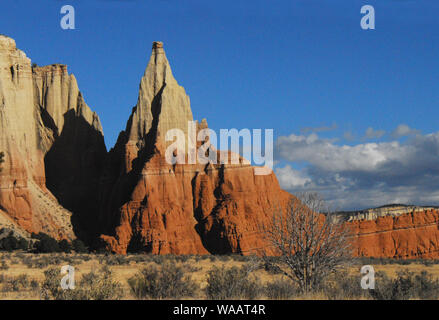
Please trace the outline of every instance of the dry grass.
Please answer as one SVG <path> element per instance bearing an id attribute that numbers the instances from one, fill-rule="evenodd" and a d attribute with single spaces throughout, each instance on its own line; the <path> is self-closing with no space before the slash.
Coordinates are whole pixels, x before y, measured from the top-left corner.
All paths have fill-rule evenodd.
<path id="1" fill-rule="evenodd" d="M 11 278 L 16 278 L 23 274 L 28 276 L 29 281 L 35 280 L 42 284 L 44 277 L 44 271 L 50 267 L 68 265 L 74 266 L 77 280 L 84 274 L 99 270 L 104 265 L 109 265 L 114 275 L 114 279 L 121 283 L 124 290 L 124 299 L 135 299 L 130 290 L 127 280 L 135 275 L 142 269 L 157 262 L 159 264 L 169 258 L 161 257 L 153 263 L 154 258 L 150 256 L 119 256 L 64 254 L 42 254 L 16 253 L 0 253 L 1 260 L 6 262 L 9 268 L 4 270 L 0 270 L 0 275 Z M 220 267 L 241 267 L 246 263 L 245 259 L 237 257 L 225 257 L 213 258 L 209 256 L 202 257 L 187 257 L 182 261 L 174 262 L 186 267 L 190 276 L 200 287 L 196 295 L 189 298 L 206 299 L 203 290 L 206 286 L 207 272 L 215 266 Z M 392 278 L 396 276 L 397 272 L 404 269 L 417 273 L 427 271 L 435 278 L 439 278 L 439 263 L 427 266 L 421 263 L 414 262 L 406 265 L 392 264 L 373 265 L 376 271 L 382 271 Z M 17 291 L 9 291 L 1 290 L 0 299 L 40 299 L 39 291 L 34 289 L 30 288 Z M 263 267 L 253 272 L 264 285 L 282 277 L 269 273 Z M 359 282 L 361 278 L 360 270 L 361 266 L 358 262 L 348 268 L 350 275 L 358 276 Z M 300 299 L 326 299 L 324 294 L 317 293 L 309 296 L 301 296 Z M 29 266 L 32 259 L 36 261 L 38 259 L 47 264 L 46 266 Z"/>

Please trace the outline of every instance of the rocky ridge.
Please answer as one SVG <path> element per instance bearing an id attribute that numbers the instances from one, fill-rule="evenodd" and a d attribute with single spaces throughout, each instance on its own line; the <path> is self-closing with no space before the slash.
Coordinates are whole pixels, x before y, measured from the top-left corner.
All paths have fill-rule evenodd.
<path id="1" fill-rule="evenodd" d="M 154 42 L 149 62 L 140 83 L 138 100 L 124 130 L 119 135 L 116 145 L 107 153 L 103 139 L 103 133 L 99 118 L 86 104 L 73 75 L 69 74 L 65 65 L 56 64 L 43 67 L 32 67 L 30 59 L 17 48 L 13 39 L 0 35 L 0 150 L 6 154 L 0 175 L 0 225 L 23 236 L 28 236 L 30 232 L 45 232 L 59 239 L 80 237 L 115 253 L 140 252 L 186 254 L 230 253 L 250 254 L 267 247 L 260 232 L 260 226 L 269 223 L 272 207 L 285 206 L 293 196 L 281 189 L 274 174 L 255 175 L 255 169 L 243 158 L 236 164 L 170 164 L 164 159 L 168 143 L 164 137 L 169 129 L 179 128 L 188 136 L 187 122 L 193 120 L 189 97 L 173 76 L 162 42 Z M 394 257 L 399 258 L 439 258 L 439 211 L 434 207 L 393 207 L 370 209 L 341 216 L 352 229 L 356 256 Z M 208 128 L 207 120 L 196 123 L 195 132 Z M 207 142 L 197 142 L 198 147 Z"/>
<path id="2" fill-rule="evenodd" d="M 439 209 L 432 207 L 406 206 L 385 206 L 379 208 L 369 209 L 358 212 L 352 213 L 346 217 L 346 224 L 352 229 L 354 241 L 354 256 L 376 257 L 408 259 L 425 258 L 439 258 Z"/>

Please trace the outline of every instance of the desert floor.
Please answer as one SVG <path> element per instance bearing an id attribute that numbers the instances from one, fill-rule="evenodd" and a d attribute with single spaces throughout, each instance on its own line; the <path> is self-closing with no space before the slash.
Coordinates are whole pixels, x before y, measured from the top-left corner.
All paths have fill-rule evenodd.
<path id="1" fill-rule="evenodd" d="M 45 277 L 44 271 L 52 267 L 60 268 L 64 265 L 72 265 L 75 269 L 75 279 L 80 279 L 82 275 L 94 271 L 98 271 L 103 266 L 109 266 L 114 275 L 114 280 L 120 283 L 123 289 L 123 299 L 135 299 L 126 280 L 135 275 L 144 268 L 148 268 L 154 264 L 159 265 L 169 260 L 174 263 L 186 266 L 187 273 L 199 285 L 199 289 L 195 295 L 185 299 L 206 299 L 203 290 L 207 284 L 207 272 L 215 266 L 221 268 L 240 267 L 246 264 L 255 262 L 251 258 L 239 256 L 169 256 L 131 255 L 124 256 L 97 254 L 65 254 L 61 253 L 51 254 L 36 254 L 20 252 L 0 253 L 0 299 L 24 300 L 29 299 L 41 299 L 40 288 Z M 391 278 L 395 277 L 398 271 L 407 270 L 418 274 L 423 271 L 428 272 L 435 279 L 439 279 L 439 265 L 438 261 L 418 260 L 405 261 L 401 260 L 397 261 L 388 259 L 359 259 L 343 270 L 354 277 L 358 276 L 358 283 L 362 277 L 360 269 L 364 264 L 372 265 L 376 272 L 383 272 Z M 285 279 L 282 275 L 270 273 L 263 268 L 259 268 L 252 273 L 260 280 L 261 284 L 266 284 L 281 278 Z M 326 299 L 325 295 L 316 293 L 309 296 L 294 297 L 300 299 Z M 16 279 L 23 278 L 24 274 L 27 280 L 24 285 L 11 285 Z M 267 298 L 262 295 L 261 299 Z"/>

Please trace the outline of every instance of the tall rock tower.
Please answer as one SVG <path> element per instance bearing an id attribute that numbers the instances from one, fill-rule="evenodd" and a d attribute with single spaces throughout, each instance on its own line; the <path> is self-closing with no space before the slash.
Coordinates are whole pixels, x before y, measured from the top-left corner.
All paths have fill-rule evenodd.
<path id="1" fill-rule="evenodd" d="M 189 98 L 173 76 L 161 42 L 153 42 L 151 57 L 140 85 L 138 101 L 128 121 L 125 131 L 121 132 L 115 146 L 110 152 L 108 161 L 101 184 L 100 201 L 101 207 L 99 224 L 102 228 L 101 240 L 107 249 L 119 253 L 130 251 L 142 251 L 162 254 L 171 253 L 176 254 L 235 253 L 250 253 L 264 245 L 259 229 L 260 224 L 267 220 L 270 214 L 270 209 L 277 205 L 284 205 L 292 196 L 280 188 L 274 173 L 264 176 L 254 175 L 254 168 L 241 158 L 240 164 L 180 164 L 172 165 L 165 161 L 166 142 L 164 136 L 169 129 L 179 128 L 188 136 L 187 122 L 192 120 Z M 198 129 L 206 128 L 208 124 L 204 121 L 197 125 Z"/>
<path id="2" fill-rule="evenodd" d="M 161 42 L 154 42 L 150 59 L 140 84 L 138 101 L 126 129 L 129 141 L 138 143 L 138 148 L 143 148 L 147 140 L 157 138 L 160 143 L 165 144 L 165 133 L 170 129 L 178 128 L 187 134 L 187 122 L 193 120 L 192 112 L 190 106 L 190 99 L 186 94 L 184 88 L 180 86 L 174 78 L 171 69 Z"/>

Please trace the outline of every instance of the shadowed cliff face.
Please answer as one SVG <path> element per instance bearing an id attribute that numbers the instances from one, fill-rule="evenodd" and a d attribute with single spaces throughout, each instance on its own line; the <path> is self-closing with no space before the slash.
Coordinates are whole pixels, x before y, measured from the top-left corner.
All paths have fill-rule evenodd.
<path id="1" fill-rule="evenodd" d="M 98 184 L 101 173 L 106 153 L 105 145 L 102 134 L 94 128 L 81 116 L 76 114 L 75 110 L 71 109 L 64 114 L 64 127 L 60 135 L 56 137 L 52 146 L 45 156 L 44 160 L 46 173 L 46 186 L 53 194 L 57 199 L 61 205 L 72 212 L 72 223 L 76 236 L 86 240 L 96 232 L 96 213 L 98 212 L 97 197 Z"/>
<path id="2" fill-rule="evenodd" d="M 97 193 L 98 183 L 106 154 L 106 150 L 102 130 L 98 116 L 90 110 L 79 91 L 75 77 L 68 74 L 66 66 L 61 65 L 53 65 L 49 66 L 33 68 L 34 92 L 37 106 L 41 112 L 44 125 L 51 142 L 43 146 L 45 151 L 44 162 L 46 177 L 46 186 L 64 208 L 72 212 L 72 222 L 75 235 L 88 242 L 96 231 Z"/>
<path id="3" fill-rule="evenodd" d="M 77 221 L 87 206 L 91 216 L 97 210 L 96 205 L 90 210 L 87 204 L 91 204 L 94 196 L 93 183 L 95 188 L 106 152 L 99 119 L 84 102 L 80 93 L 74 76 L 68 74 L 66 65 L 54 65 L 32 68 L 30 59 L 21 51 L 16 48 L 14 39 L 0 35 L 0 123 L 1 127 L 0 150 L 5 151 L 5 162 L 0 181 L 0 215 L 14 225 L 28 232 L 45 232 L 56 238 L 75 238 L 71 222 L 72 214 L 71 210 L 76 211 L 72 220 Z"/>

